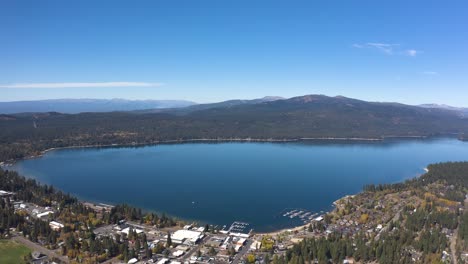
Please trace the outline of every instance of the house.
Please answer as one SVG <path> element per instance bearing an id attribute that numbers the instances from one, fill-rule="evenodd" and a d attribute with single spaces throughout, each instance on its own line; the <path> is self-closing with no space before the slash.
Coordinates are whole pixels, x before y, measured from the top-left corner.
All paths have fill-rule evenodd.
<path id="1" fill-rule="evenodd" d="M 5 190 L 0 190 L 0 197 L 8 197 L 14 194 L 13 192 L 3 191 Z"/>
<path id="2" fill-rule="evenodd" d="M 44 218 L 50 217 L 48 216 L 54 213 L 51 211 L 46 211 L 42 213 L 38 213 L 37 216 L 36 214 L 37 218 L 42 219 L 46 219 Z"/>
<path id="3" fill-rule="evenodd" d="M 122 233 L 126 233 L 124 234 L 128 235 L 130 231 L 130 227 L 128 227 L 124 229 L 120 232 Z M 134 228 L 133 231 L 134 231 L 138 234 L 142 233 L 143 231 L 144 230 Z"/>
<path id="4" fill-rule="evenodd" d="M 250 248 L 251 250 L 255 250 L 260 249 L 261 245 L 261 242 L 259 241 L 255 241 L 251 244 Z"/>
<path id="5" fill-rule="evenodd" d="M 236 244 L 241 246 L 245 244 L 246 240 L 245 238 L 240 238 L 236 243 Z"/>
<path id="6" fill-rule="evenodd" d="M 165 264 L 170 260 L 167 258 L 163 258 L 156 263 L 158 264 Z"/>
<path id="7" fill-rule="evenodd" d="M 138 262 L 138 259 L 137 258 L 133 258 L 129 260 L 128 263 L 129 264 L 134 264 Z"/>
<path id="8" fill-rule="evenodd" d="M 62 227 L 63 229 L 64 225 L 60 223 L 55 221 L 51 221 L 49 224 L 49 226 L 50 226 L 52 230 L 57 231 L 59 231 Z"/>
<path id="9" fill-rule="evenodd" d="M 38 264 L 47 263 L 48 261 L 48 256 L 45 255 L 37 251 L 35 251 L 31 253 L 32 259 L 31 263 Z"/>
<path id="10" fill-rule="evenodd" d="M 227 250 L 227 249 L 229 245 L 229 243 L 231 238 L 229 237 L 227 237 L 224 241 L 221 247 L 219 247 L 223 250 Z"/>
<path id="11" fill-rule="evenodd" d="M 185 254 L 185 251 L 181 250 L 176 250 L 178 251 L 173 252 L 172 256 L 173 254 L 173 256 L 178 258 L 179 257 Z"/>
<path id="12" fill-rule="evenodd" d="M 237 245 L 234 247 L 235 252 L 239 252 L 242 247 L 242 245 L 235 244 Z"/>

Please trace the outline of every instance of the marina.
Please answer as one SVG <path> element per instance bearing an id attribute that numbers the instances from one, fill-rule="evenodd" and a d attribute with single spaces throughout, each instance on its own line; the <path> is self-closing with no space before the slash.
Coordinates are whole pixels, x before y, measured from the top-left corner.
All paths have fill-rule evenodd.
<path id="1" fill-rule="evenodd" d="M 305 209 L 291 208 L 287 208 L 282 211 L 280 215 L 291 219 L 296 219 L 301 221 L 305 224 L 308 223 L 314 219 L 320 213 L 315 213 L 309 210 Z"/>

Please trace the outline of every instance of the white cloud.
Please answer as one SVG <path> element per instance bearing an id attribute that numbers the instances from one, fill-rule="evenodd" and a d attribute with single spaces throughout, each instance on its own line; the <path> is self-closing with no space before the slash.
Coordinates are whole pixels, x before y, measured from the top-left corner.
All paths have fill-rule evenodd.
<path id="1" fill-rule="evenodd" d="M 389 55 L 393 54 L 394 53 L 394 49 L 398 47 L 400 45 L 398 44 L 378 43 L 366 43 L 366 46 L 370 47 L 375 48 Z"/>
<path id="2" fill-rule="evenodd" d="M 405 54 L 409 56 L 414 57 L 420 53 L 422 52 L 412 49 L 408 49 L 410 50 L 405 50 Z"/>
<path id="3" fill-rule="evenodd" d="M 419 55 L 423 51 L 419 51 L 414 49 L 410 49 L 402 50 L 400 46 L 400 44 L 382 43 L 376 42 L 370 42 L 362 44 L 358 43 L 353 44 L 352 47 L 357 48 L 363 49 L 364 48 L 377 50 L 385 54 L 390 55 L 404 55 L 412 57 Z"/>
<path id="4" fill-rule="evenodd" d="M 16 83 L 0 85 L 0 88 L 85 88 L 90 87 L 94 88 L 109 87 L 158 87 L 164 84 L 160 83 L 134 82 L 67 82 L 63 83 Z"/>

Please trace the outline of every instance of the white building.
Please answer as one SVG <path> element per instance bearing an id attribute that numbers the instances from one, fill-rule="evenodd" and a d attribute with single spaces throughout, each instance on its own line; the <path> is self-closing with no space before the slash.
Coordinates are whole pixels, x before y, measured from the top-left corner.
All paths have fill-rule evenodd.
<path id="1" fill-rule="evenodd" d="M 53 213 L 52 211 L 45 211 L 47 212 L 39 213 L 38 212 L 37 217 L 40 218 L 44 218 L 50 215 L 50 214 L 54 214 Z"/>
<path id="2" fill-rule="evenodd" d="M 6 197 L 14 194 L 13 192 L 3 191 L 5 190 L 0 190 L 0 197 Z"/>
<path id="3" fill-rule="evenodd" d="M 64 225 L 60 223 L 55 221 L 51 221 L 49 224 L 49 225 L 52 229 L 53 230 L 57 231 L 64 227 Z"/>
<path id="4" fill-rule="evenodd" d="M 173 256 L 175 257 L 179 257 L 185 254 L 185 252 L 181 250 L 176 250 L 178 251 L 173 252 Z"/>
<path id="5" fill-rule="evenodd" d="M 124 229 L 120 232 L 122 233 L 126 233 L 124 234 L 128 235 L 130 231 L 130 227 L 128 227 Z M 132 229 L 138 234 L 139 234 L 143 232 L 143 230 L 139 229 Z"/>
<path id="6" fill-rule="evenodd" d="M 189 230 L 178 230 L 171 235 L 171 239 L 173 243 L 177 244 L 181 244 L 185 242 L 189 242 L 192 244 L 196 244 L 199 240 L 203 238 L 204 235 L 201 232 Z"/>
<path id="7" fill-rule="evenodd" d="M 164 258 L 163 258 L 156 263 L 158 264 L 166 264 L 169 260 L 170 259 Z"/>
<path id="8" fill-rule="evenodd" d="M 250 249 L 253 250 L 257 250 L 261 248 L 261 242 L 259 241 L 255 241 L 251 244 Z"/>
<path id="9" fill-rule="evenodd" d="M 234 248 L 235 252 L 239 252 L 242 247 L 242 245 L 238 245 L 238 243 Z"/>
<path id="10" fill-rule="evenodd" d="M 241 246 L 245 244 L 246 240 L 246 238 L 240 238 L 237 242 L 236 244 L 238 245 L 242 245 Z"/>
<path id="11" fill-rule="evenodd" d="M 251 237 L 250 236 L 249 234 L 239 233 L 230 232 L 229 235 L 236 237 L 247 238 Z"/>

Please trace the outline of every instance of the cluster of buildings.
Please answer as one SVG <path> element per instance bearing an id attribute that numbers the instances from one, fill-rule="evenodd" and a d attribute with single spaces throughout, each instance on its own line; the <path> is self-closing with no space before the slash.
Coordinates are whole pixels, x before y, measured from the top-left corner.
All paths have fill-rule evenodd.
<path id="1" fill-rule="evenodd" d="M 38 219 L 49 222 L 49 226 L 56 231 L 60 231 L 65 226 L 61 223 L 53 220 L 56 212 L 55 208 L 49 207 L 45 207 L 39 206 L 33 203 L 28 203 L 21 201 L 13 201 L 13 205 L 16 212 L 20 212 L 20 211 L 25 213 L 30 217 Z M 7 197 L 11 197 L 14 193 L 0 190 L 0 197 L 3 198 Z"/>
<path id="2" fill-rule="evenodd" d="M 111 236 L 115 238 L 117 234 L 122 235 L 128 235 L 130 231 L 137 234 L 145 234 L 149 248 L 153 249 L 161 245 L 166 246 L 169 238 L 172 246 L 165 249 L 163 253 L 153 254 L 152 259 L 147 259 L 142 255 L 138 258 L 133 259 L 128 263 L 150 263 L 169 264 L 221 262 L 233 262 L 237 258 L 237 263 L 242 260 L 244 255 L 248 252 L 256 249 L 251 247 L 252 240 L 249 233 L 244 233 L 249 230 L 250 225 L 246 223 L 236 222 L 231 225 L 228 229 L 215 232 L 206 232 L 205 227 L 201 226 L 187 225 L 182 228 L 168 228 L 162 229 L 129 221 L 122 221 L 118 224 L 98 227 L 94 231 L 97 236 Z M 255 245 L 259 248 L 259 244 Z"/>

